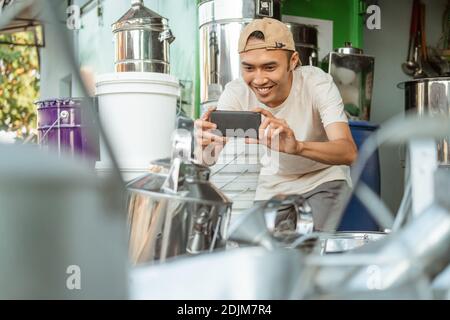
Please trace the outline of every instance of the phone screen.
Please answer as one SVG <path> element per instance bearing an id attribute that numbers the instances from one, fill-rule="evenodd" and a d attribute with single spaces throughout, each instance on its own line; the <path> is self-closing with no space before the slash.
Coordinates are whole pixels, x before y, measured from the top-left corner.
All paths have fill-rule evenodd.
<path id="1" fill-rule="evenodd" d="M 228 111 L 216 110 L 211 113 L 211 122 L 217 124 L 217 129 L 215 134 L 222 136 L 233 137 L 246 137 L 258 139 L 259 135 L 258 136 L 259 127 L 261 124 L 261 114 L 256 112 L 246 111 Z"/>

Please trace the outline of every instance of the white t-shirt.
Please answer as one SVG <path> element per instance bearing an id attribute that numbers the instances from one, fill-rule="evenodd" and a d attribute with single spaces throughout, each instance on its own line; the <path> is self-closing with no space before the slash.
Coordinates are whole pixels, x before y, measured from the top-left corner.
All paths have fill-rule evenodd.
<path id="1" fill-rule="evenodd" d="M 261 107 L 271 112 L 274 116 L 285 120 L 294 132 L 297 140 L 302 141 L 314 141 L 319 142 L 328 140 L 324 127 L 334 122 L 348 122 L 345 114 L 341 96 L 331 76 L 319 68 L 311 66 L 302 66 L 293 71 L 293 83 L 288 97 L 279 107 L 271 108 L 258 101 L 255 94 L 242 79 L 236 79 L 227 84 L 218 102 L 218 110 L 226 110 L 247 111 L 255 107 Z M 262 168 L 259 177 L 255 200 L 266 200 L 279 193 L 290 194 L 300 194 L 310 191 L 325 182 L 336 180 L 346 180 L 351 187 L 349 166 L 324 164 L 303 157 L 274 151 L 264 147 L 264 151 L 261 161 Z"/>

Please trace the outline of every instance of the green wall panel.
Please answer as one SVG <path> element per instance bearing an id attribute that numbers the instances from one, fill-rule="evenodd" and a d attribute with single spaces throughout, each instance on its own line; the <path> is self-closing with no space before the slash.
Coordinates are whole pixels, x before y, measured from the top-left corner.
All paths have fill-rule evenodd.
<path id="1" fill-rule="evenodd" d="M 282 14 L 312 18 L 331 20 L 333 21 L 333 48 L 341 47 L 345 41 L 351 41 L 355 47 L 363 47 L 362 37 L 363 29 L 363 22 L 361 13 L 363 4 L 358 0 L 284 0 L 282 7 Z"/>

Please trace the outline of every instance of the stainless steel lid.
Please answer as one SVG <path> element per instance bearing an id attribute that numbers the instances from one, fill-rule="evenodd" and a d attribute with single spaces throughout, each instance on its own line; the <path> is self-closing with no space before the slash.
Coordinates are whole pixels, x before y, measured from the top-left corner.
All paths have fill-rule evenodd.
<path id="1" fill-rule="evenodd" d="M 181 201 L 216 205 L 221 204 L 230 206 L 232 202 L 218 189 L 213 184 L 208 181 L 209 169 L 192 163 L 181 163 L 180 174 L 177 191 L 176 193 L 171 192 L 164 188 L 168 175 L 155 173 L 149 173 L 139 177 L 129 183 L 126 187 L 131 192 L 144 194 L 156 199 L 168 198 Z"/>
<path id="2" fill-rule="evenodd" d="M 344 47 L 338 48 L 335 51 L 342 54 L 363 54 L 363 50 L 359 48 L 353 47 L 351 42 L 345 42 L 344 45 Z"/>
<path id="3" fill-rule="evenodd" d="M 123 30 L 132 29 L 161 29 L 161 32 L 164 28 L 168 28 L 168 20 L 151 10 L 145 7 L 142 0 L 139 0 L 134 2 L 132 6 L 119 20 L 115 22 L 112 26 L 113 33 Z"/>

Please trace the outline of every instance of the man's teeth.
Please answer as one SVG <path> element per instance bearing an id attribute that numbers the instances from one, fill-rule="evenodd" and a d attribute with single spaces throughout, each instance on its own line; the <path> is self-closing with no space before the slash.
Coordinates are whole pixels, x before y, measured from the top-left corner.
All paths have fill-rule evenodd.
<path id="1" fill-rule="evenodd" d="M 264 87 L 260 88 L 256 88 L 259 92 L 264 93 L 268 92 L 272 87 Z"/>

